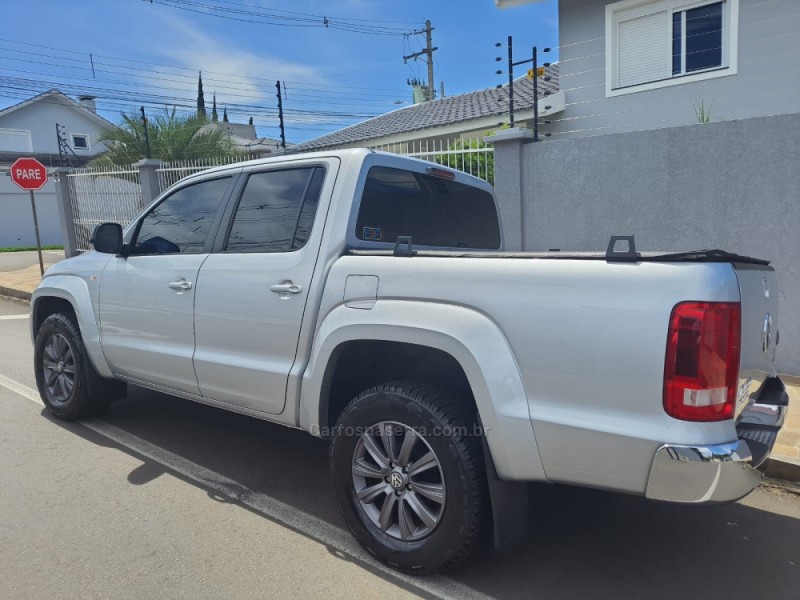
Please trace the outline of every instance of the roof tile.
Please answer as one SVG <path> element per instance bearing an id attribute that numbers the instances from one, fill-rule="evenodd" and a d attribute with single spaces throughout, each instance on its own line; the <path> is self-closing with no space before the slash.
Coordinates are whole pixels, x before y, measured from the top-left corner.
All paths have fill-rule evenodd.
<path id="1" fill-rule="evenodd" d="M 296 145 L 293 150 L 306 151 L 345 146 L 398 134 L 435 128 L 495 115 L 501 115 L 507 111 L 508 83 L 500 88 L 491 88 L 422 103 L 392 111 L 388 113 Z M 533 81 L 523 77 L 514 81 L 515 106 L 519 110 L 529 110 L 533 105 Z M 554 64 L 546 68 L 546 75 L 550 77 L 550 81 L 539 80 L 539 98 L 543 98 L 546 92 L 555 93 L 559 88 L 558 65 Z"/>

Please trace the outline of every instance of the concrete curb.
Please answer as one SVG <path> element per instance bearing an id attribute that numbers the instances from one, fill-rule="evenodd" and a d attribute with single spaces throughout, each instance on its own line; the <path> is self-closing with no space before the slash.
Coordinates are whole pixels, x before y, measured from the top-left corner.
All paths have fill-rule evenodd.
<path id="1" fill-rule="evenodd" d="M 24 301 L 29 303 L 32 297 L 32 293 L 13 288 L 2 286 L 0 286 L 0 296 L 16 300 Z"/>
<path id="2" fill-rule="evenodd" d="M 771 478 L 794 482 L 800 482 L 800 460 L 797 461 L 787 457 L 770 457 L 767 463 L 765 472 L 767 476 Z"/>

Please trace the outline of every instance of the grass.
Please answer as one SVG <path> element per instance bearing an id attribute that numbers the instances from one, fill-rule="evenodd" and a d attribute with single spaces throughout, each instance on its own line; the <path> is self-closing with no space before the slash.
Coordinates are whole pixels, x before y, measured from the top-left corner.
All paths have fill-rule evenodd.
<path id="1" fill-rule="evenodd" d="M 36 247 L 28 246 L 21 246 L 19 247 L 0 247 L 0 253 L 20 252 L 27 251 L 34 251 L 38 249 Z M 42 250 L 62 250 L 65 248 L 61 245 L 46 245 L 42 246 Z"/>

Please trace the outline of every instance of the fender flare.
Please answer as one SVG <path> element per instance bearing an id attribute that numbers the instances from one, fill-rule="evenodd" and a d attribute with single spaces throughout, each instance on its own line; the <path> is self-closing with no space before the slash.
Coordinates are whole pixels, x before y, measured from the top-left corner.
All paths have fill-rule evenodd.
<path id="1" fill-rule="evenodd" d="M 370 311 L 340 305 L 327 314 L 318 327 L 308 364 L 304 373 L 298 417 L 300 426 L 315 435 L 320 435 L 321 411 L 328 408 L 320 401 L 329 360 L 338 354 L 336 349 L 348 342 L 368 340 L 401 342 L 430 347 L 450 354 L 462 366 L 471 387 L 494 465 L 500 478 L 514 480 L 546 480 L 534 435 L 527 398 L 518 366 L 507 340 L 497 325 L 482 313 L 462 306 L 428 302 L 396 300 L 379 300 Z"/>
<path id="2" fill-rule="evenodd" d="M 33 293 L 31 301 L 31 337 L 35 342 L 36 332 L 36 317 L 41 299 L 53 297 L 63 299 L 70 303 L 73 307 L 84 344 L 91 361 L 100 376 L 112 379 L 112 373 L 104 357 L 100 341 L 100 333 L 95 308 L 92 302 L 91 293 L 86 282 L 81 277 L 70 275 L 53 275 L 45 278 L 37 289 Z"/>

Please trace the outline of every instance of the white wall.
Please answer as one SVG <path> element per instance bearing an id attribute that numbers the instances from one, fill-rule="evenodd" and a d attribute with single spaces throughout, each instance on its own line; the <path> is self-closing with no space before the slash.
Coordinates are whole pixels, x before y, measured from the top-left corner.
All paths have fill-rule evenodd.
<path id="1" fill-rule="evenodd" d="M 6 174 L 0 174 L 0 247 L 23 246 L 35 246 L 35 235 L 29 193 L 18 188 Z M 35 196 L 42 245 L 61 245 L 63 241 L 54 183 L 50 180 L 41 190 L 34 192 Z"/>

